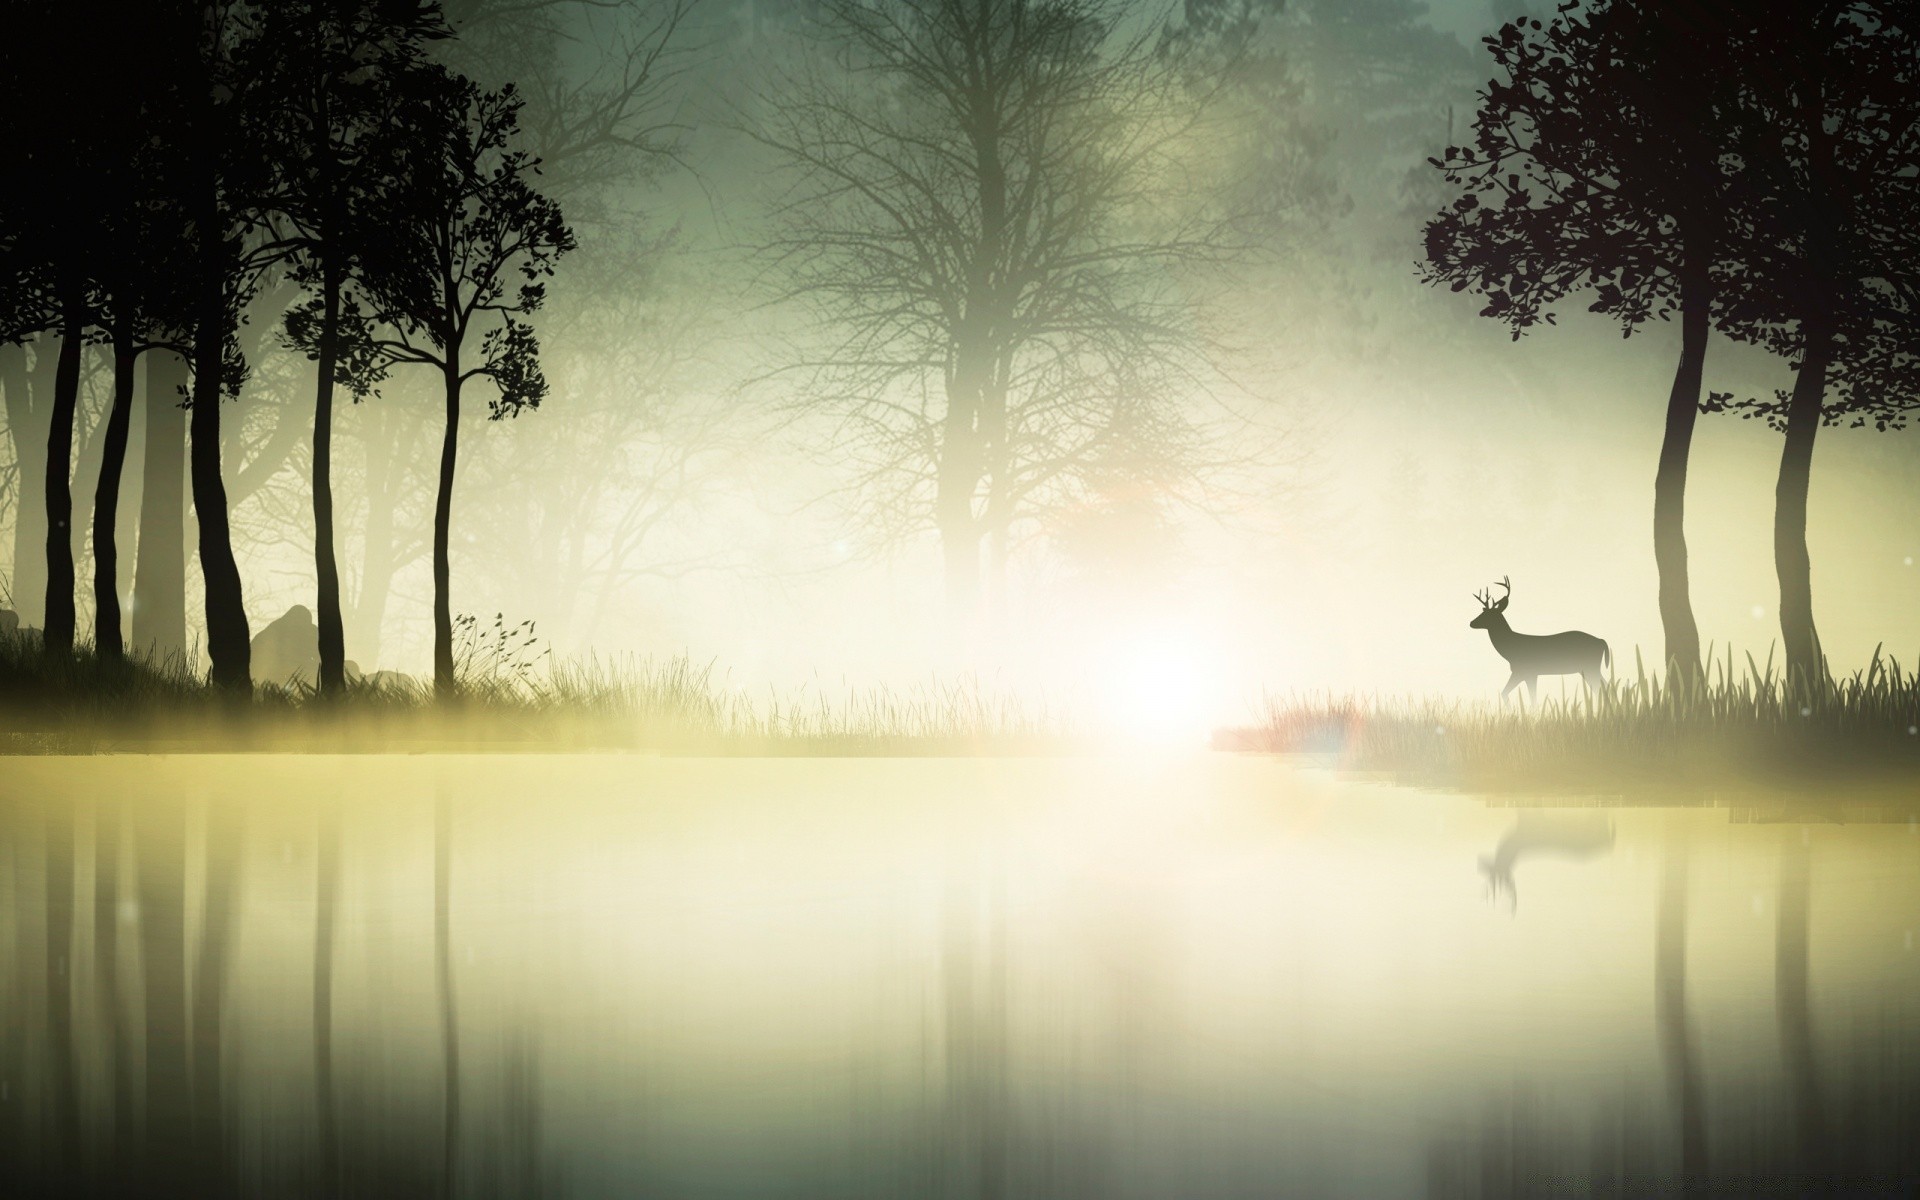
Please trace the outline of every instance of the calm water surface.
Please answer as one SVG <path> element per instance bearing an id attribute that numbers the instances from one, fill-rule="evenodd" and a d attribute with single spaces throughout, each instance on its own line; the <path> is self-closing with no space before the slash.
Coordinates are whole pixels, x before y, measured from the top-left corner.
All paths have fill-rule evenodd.
<path id="1" fill-rule="evenodd" d="M 1920 1180 L 1920 802 L 1748 802 L 1729 794 L 1712 807 L 1534 807 L 1357 784 L 1253 758 L 784 761 L 569 757 L 233 757 L 8 758 L 0 768 L 0 1189 L 16 1194 L 788 1197 L 1209 1197 L 1854 1192 L 1908 1195 Z"/>

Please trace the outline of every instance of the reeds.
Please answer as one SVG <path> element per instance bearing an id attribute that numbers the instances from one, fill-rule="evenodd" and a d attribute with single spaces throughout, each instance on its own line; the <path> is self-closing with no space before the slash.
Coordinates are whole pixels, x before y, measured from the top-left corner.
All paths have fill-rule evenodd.
<path id="1" fill-rule="evenodd" d="M 1258 726 L 1222 733 L 1216 746 L 1315 755 L 1346 770 L 1389 774 L 1409 782 L 1480 789 L 1529 788 L 1586 790 L 1738 780 L 1800 787 L 1838 777 L 1906 776 L 1920 772 L 1920 677 L 1877 648 L 1867 668 L 1814 687 L 1793 687 L 1769 658 L 1762 664 L 1749 655 L 1710 657 L 1702 682 L 1680 686 L 1648 672 L 1636 651 L 1634 679 L 1613 681 L 1603 690 L 1545 697 L 1536 705 L 1507 702 L 1337 696 L 1267 697 Z"/>
<path id="2" fill-rule="evenodd" d="M 245 700 L 225 696 L 181 663 L 108 662 L 83 644 L 70 655 L 47 656 L 32 635 L 0 634 L 0 753 L 90 752 L 124 750 L 390 751 L 395 750 L 635 750 L 674 753 L 763 754 L 896 754 L 1043 753 L 1079 748 L 1068 713 L 996 691 L 971 678 L 899 689 L 846 687 L 839 695 L 816 685 L 792 693 L 770 692 L 760 702 L 715 677 L 714 666 L 684 658 L 554 658 L 535 639 L 531 625 L 507 626 L 498 619 L 490 629 L 467 619 L 456 647 L 458 689 L 448 702 L 438 699 L 427 681 L 387 672 L 349 682 L 344 697 L 323 700 L 309 684 L 259 684 Z"/>

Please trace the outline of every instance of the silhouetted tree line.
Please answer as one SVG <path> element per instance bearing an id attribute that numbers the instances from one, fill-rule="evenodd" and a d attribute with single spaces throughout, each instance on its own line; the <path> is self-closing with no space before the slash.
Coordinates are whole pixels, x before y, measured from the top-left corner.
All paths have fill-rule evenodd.
<path id="1" fill-rule="evenodd" d="M 1683 518 L 1688 456 L 1697 412 L 1733 409 L 1765 419 L 1785 435 L 1775 501 L 1774 546 L 1789 683 L 1820 687 L 1827 675 L 1814 621 L 1805 523 L 1815 435 L 1823 424 L 1898 425 L 1920 384 L 1914 305 L 1920 270 L 1920 9 L 1899 0 L 1789 0 L 1759 5 L 1717 0 L 1605 0 L 1563 5 L 1551 20 L 1520 16 L 1485 40 L 1498 72 L 1482 93 L 1471 140 L 1434 161 L 1457 195 L 1427 226 L 1425 278 L 1485 297 L 1484 312 L 1521 333 L 1554 317 L 1554 305 L 1577 293 L 1629 333 L 1650 321 L 1678 318 L 1683 333 L 1655 484 L 1654 542 L 1669 672 L 1682 683 L 1701 679 L 1700 642 L 1690 603 Z M 1795 386 L 1768 399 L 1702 393 L 1706 346 L 1712 331 L 1766 348 L 1793 362 Z"/>
<path id="2" fill-rule="evenodd" d="M 317 363 L 311 470 L 322 694 L 338 694 L 346 681 L 331 486 L 331 419 L 336 391 L 365 397 L 395 364 L 431 364 L 443 377 L 447 414 L 434 533 L 436 689 L 453 688 L 448 548 L 462 387 L 484 378 L 495 418 L 538 405 L 546 390 L 534 334 L 523 318 L 543 303 L 542 281 L 574 242 L 556 204 L 532 186 L 538 163 L 517 139 L 522 102 L 511 86 L 490 90 L 428 58 L 428 46 L 453 34 L 435 0 L 301 0 L 282 2 L 162 0 L 121 13 L 75 38 L 73 7 L 53 1 L 13 5 L 0 83 L 7 112 L 36 115 L 17 124 L 17 166 L 0 201 L 0 345 L 58 337 L 44 458 L 36 466 L 46 514 L 44 653 L 70 655 L 76 626 L 69 476 L 82 350 L 92 340 L 111 345 L 114 388 L 94 519 L 97 652 L 122 657 L 114 526 L 138 356 L 171 353 L 185 360 L 190 466 L 213 682 L 241 692 L 250 688 L 249 631 L 231 539 L 221 459 L 220 399 L 237 395 L 250 370 L 244 329 L 249 302 L 271 281 L 300 289 L 281 334 Z"/>
<path id="3" fill-rule="evenodd" d="M 1822 677 L 1804 529 L 1812 446 L 1821 423 L 1901 424 L 1910 410 L 1916 178 L 1915 41 L 1893 0 L 1798 0 L 1767 6 L 1603 0 L 1515 18 L 1485 42 L 1495 63 L 1467 144 L 1447 148 L 1422 179 L 1383 186 L 1455 127 L 1447 96 L 1464 64 L 1405 0 L 1349 8 L 1326 0 L 1189 0 L 1165 26 L 1099 0 L 816 0 L 752 20 L 787 24 L 810 48 L 736 111 L 742 131 L 786 168 L 763 263 L 816 327 L 783 360 L 793 415 L 828 418 L 820 444 L 853 479 L 870 535 L 938 537 L 957 612 L 998 590 L 1022 540 L 1068 537 L 1089 512 L 1145 513 L 1213 486 L 1227 457 L 1195 401 L 1222 378 L 1203 298 L 1223 277 L 1352 211 L 1382 249 L 1443 181 L 1451 200 L 1427 226 L 1424 278 L 1476 293 L 1518 336 L 1575 294 L 1628 330 L 1675 318 L 1683 333 L 1655 486 L 1655 549 L 1669 665 L 1684 679 L 1700 677 L 1681 519 L 1695 415 L 1732 407 L 1784 431 L 1774 535 L 1790 676 Z M 574 235 L 560 211 L 624 229 L 613 195 L 671 157 L 676 132 L 656 111 L 677 29 L 692 0 L 600 5 L 582 0 L 159 0 L 72 38 L 70 6 L 39 0 L 13 6 L 0 90 L 16 122 L 15 167 L 0 202 L 0 381 L 15 449 L 15 599 L 44 594 L 44 652 L 70 654 L 76 632 L 75 429 L 99 468 L 91 518 L 96 649 L 119 659 L 127 556 L 116 552 L 137 362 L 146 361 L 145 445 L 131 627 L 135 651 L 185 646 L 182 490 L 193 494 L 213 679 L 243 690 L 252 672 L 229 510 L 307 445 L 321 693 L 345 687 L 347 617 L 377 627 L 398 565 L 431 553 L 436 688 L 453 687 L 450 529 L 462 406 L 477 381 L 494 418 L 538 407 L 548 390 L 530 317 Z M 401 365 L 431 369 L 445 406 L 430 545 L 394 535 L 394 429 L 420 414 L 369 421 L 359 594 L 344 614 L 334 490 L 334 402 L 369 397 Z M 530 544 L 565 539 L 580 562 L 588 513 L 613 523 L 606 577 L 625 578 L 685 464 L 667 456 L 618 468 L 635 501 L 571 481 L 529 501 Z M 1771 399 L 1703 394 L 1705 350 L 1714 329 L 1792 359 L 1797 386 Z M 222 426 L 222 401 L 255 390 L 277 344 L 314 362 L 311 434 L 301 403 Z M 566 50 L 570 19 L 616 9 L 635 19 L 620 37 Z M 625 441 L 647 402 L 626 400 L 647 364 L 618 368 L 627 419 L 580 424 Z M 93 431 L 75 405 L 90 377 L 111 378 L 112 402 Z M 629 302 L 634 278 L 600 262 L 582 278 Z M 1371 114 L 1336 130 L 1314 122 L 1348 110 Z M 503 526 L 519 500 L 485 496 Z"/>

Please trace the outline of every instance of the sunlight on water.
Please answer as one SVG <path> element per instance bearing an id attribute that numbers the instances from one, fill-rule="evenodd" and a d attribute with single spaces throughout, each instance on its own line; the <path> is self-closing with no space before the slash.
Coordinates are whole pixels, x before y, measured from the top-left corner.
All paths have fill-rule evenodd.
<path id="1" fill-rule="evenodd" d="M 58 1173 L 199 1192 L 223 1178 L 250 1194 L 425 1194 L 614 1196 L 1158 1196 L 1504 1194 L 1555 1179 L 1617 1193 L 1836 1170 L 1911 1182 L 1920 1157 L 1903 1136 L 1920 1110 L 1920 842 L 1910 813 L 1721 808 L 1519 808 L 1344 782 L 1249 758 L 789 761 L 616 757 L 295 757 L 12 759 L 0 789 L 0 1156 L 29 1181 Z"/>

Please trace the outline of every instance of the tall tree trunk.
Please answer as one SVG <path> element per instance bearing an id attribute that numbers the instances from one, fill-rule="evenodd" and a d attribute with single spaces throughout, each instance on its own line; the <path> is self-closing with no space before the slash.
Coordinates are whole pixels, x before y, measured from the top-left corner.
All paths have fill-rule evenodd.
<path id="1" fill-rule="evenodd" d="M 368 507 L 358 594 L 354 608 L 358 660 L 369 674 L 380 664 L 384 615 L 391 588 L 393 575 L 392 514 L 391 500 L 372 478 L 372 454 L 369 450 Z"/>
<path id="2" fill-rule="evenodd" d="M 968 71 L 976 83 L 965 94 L 965 130 L 973 152 L 973 187 L 978 206 L 978 242 L 969 261 L 963 309 L 954 340 L 955 357 L 938 485 L 943 506 L 938 525 L 946 549 L 950 606 L 977 639 L 981 613 L 981 555 L 987 530 L 972 514 L 975 493 L 989 473 L 999 483 L 996 465 L 1004 453 L 1006 412 L 998 371 L 1001 356 L 996 349 L 1005 339 L 999 281 L 1007 244 L 1007 179 L 1000 138 L 1006 124 L 1004 76 L 985 48 L 993 19 L 982 5 L 970 45 Z"/>
<path id="3" fill-rule="evenodd" d="M 133 371 L 133 390 L 126 448 L 122 458 L 122 472 L 115 518 L 117 548 L 115 581 L 115 594 L 120 603 L 123 653 L 129 646 L 131 606 L 137 550 L 137 534 L 139 515 L 138 465 L 141 461 L 144 448 L 144 411 L 139 401 L 146 373 L 145 365 L 141 362 Z"/>
<path id="4" fill-rule="evenodd" d="M 986 563 L 983 589 L 983 612 L 992 637 L 999 639 L 1007 633 L 1010 620 L 1010 599 L 1008 591 L 1010 532 L 1007 514 L 990 501 L 983 543 Z"/>
<path id="5" fill-rule="evenodd" d="M 132 612 L 133 651 L 159 663 L 186 655 L 185 608 L 185 506 L 186 412 L 183 404 L 189 377 L 185 358 L 167 349 L 146 354 L 145 437 Z"/>
<path id="6" fill-rule="evenodd" d="M 1710 317 L 1709 285 L 1704 273 L 1690 265 L 1683 270 L 1682 348 L 1666 411 L 1665 428 L 1655 485 L 1654 518 L 1654 551 L 1658 573 L 1659 605 L 1665 636 L 1668 683 L 1693 688 L 1703 680 L 1698 628 L 1691 607 L 1687 548 L 1684 529 L 1685 493 L 1691 442 L 1699 406 Z"/>
<path id="7" fill-rule="evenodd" d="M 344 637 L 335 544 L 333 505 L 331 485 L 332 415 L 335 381 L 341 282 L 331 254 L 323 271 L 322 297 L 323 311 L 318 350 L 318 377 L 313 434 L 312 497 L 315 527 L 315 560 L 318 589 L 317 606 L 319 668 L 318 690 L 322 697 L 334 698 L 345 692 Z"/>
<path id="8" fill-rule="evenodd" d="M 1805 324 L 1802 361 L 1788 405 L 1784 448 L 1776 488 L 1774 551 L 1780 591 L 1780 615 L 1788 684 L 1803 693 L 1822 687 L 1827 677 L 1813 615 L 1809 553 L 1806 534 L 1810 470 L 1816 434 L 1822 419 L 1826 376 L 1832 353 L 1832 331 L 1823 318 Z"/>
<path id="9" fill-rule="evenodd" d="M 433 531 L 434 639 L 434 675 L 436 695 L 445 702 L 453 697 L 456 685 L 452 641 L 449 547 L 450 514 L 457 457 L 461 383 L 457 359 L 450 357 L 450 364 L 445 373 L 446 414 Z"/>
<path id="10" fill-rule="evenodd" d="M 365 449 L 365 489 L 367 512 L 364 524 L 359 589 L 354 605 L 358 661 L 369 670 L 379 664 L 385 611 L 396 567 L 394 524 L 397 496 L 405 484 L 403 471 L 396 466 L 403 437 L 410 444 L 419 427 L 409 406 L 381 405 L 362 410 L 366 428 L 362 443 Z"/>
<path id="11" fill-rule="evenodd" d="M 45 551 L 47 567 L 43 635 L 43 647 L 50 656 L 71 654 L 75 632 L 75 573 L 72 540 L 72 502 L 70 482 L 74 428 L 82 345 L 85 328 L 84 299 L 77 287 L 71 287 L 62 302 L 62 336 L 46 450 L 45 503 L 47 530 Z"/>
<path id="12" fill-rule="evenodd" d="M 936 471 L 935 522 L 942 546 L 950 618 L 960 626 L 970 626 L 978 611 L 981 567 L 981 531 L 972 507 L 981 476 L 981 456 L 976 425 L 979 388 L 963 367 L 948 390 L 948 402 Z"/>
<path id="13" fill-rule="evenodd" d="M 220 409 L 222 370 L 228 322 L 225 269 L 230 249 L 215 213 L 203 213 L 199 223 L 203 257 L 195 334 L 193 395 L 190 413 L 190 470 L 204 587 L 207 642 L 213 684 L 240 696 L 250 694 L 250 639 L 239 574 L 232 549 L 226 491 L 222 477 L 220 447 Z"/>
<path id="14" fill-rule="evenodd" d="M 117 319 L 113 333 L 114 395 L 108 419 L 101 470 L 95 493 L 93 528 L 95 566 L 96 652 L 104 659 L 119 661 L 124 654 L 119 597 L 119 575 L 116 534 L 120 490 L 132 410 L 136 354 L 130 321 Z"/>
<path id="15" fill-rule="evenodd" d="M 43 334 L 36 351 L 35 371 L 29 372 L 25 345 L 0 345 L 0 387 L 4 387 L 7 424 L 17 470 L 12 579 L 10 585 L 11 606 L 18 612 L 22 627 L 42 624 L 45 589 L 45 507 L 41 501 L 45 488 L 45 434 L 51 395 L 51 358 L 45 355 L 46 340 Z"/>
<path id="16" fill-rule="evenodd" d="M 950 516 L 939 525 L 950 616 L 956 621 L 966 625 L 976 616 L 980 605 L 981 573 L 980 565 L 981 535 L 971 520 Z"/>

